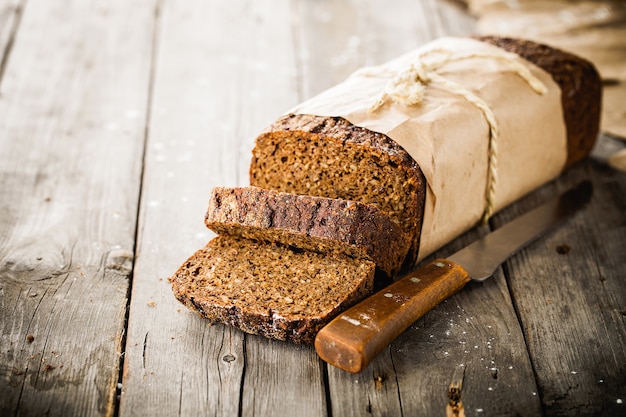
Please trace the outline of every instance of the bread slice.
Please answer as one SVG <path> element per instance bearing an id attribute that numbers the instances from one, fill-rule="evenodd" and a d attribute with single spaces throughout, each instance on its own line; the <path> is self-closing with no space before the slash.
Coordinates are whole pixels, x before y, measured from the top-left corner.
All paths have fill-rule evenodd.
<path id="1" fill-rule="evenodd" d="M 250 168 L 250 184 L 258 187 L 293 193 L 356 201 L 376 206 L 400 226 L 411 242 L 408 258 L 412 261 L 417 255 L 426 186 L 426 182 L 418 165 L 405 150 L 385 135 L 355 126 L 343 118 L 308 115 L 288 115 L 280 118 L 263 133 L 257 137 Z"/>
<path id="2" fill-rule="evenodd" d="M 218 236 L 189 258 L 170 279 L 176 299 L 212 323 L 224 323 L 238 328 L 246 332 L 289 342 L 311 344 L 319 330 L 340 312 L 372 292 L 374 279 L 375 266 L 373 262 L 333 253 L 323 254 L 311 251 L 302 251 L 280 245 L 265 243 L 229 236 Z"/>
<path id="3" fill-rule="evenodd" d="M 239 236 L 259 241 L 277 242 L 298 248 L 322 252 L 339 252 L 355 258 L 371 260 L 388 276 L 395 274 L 401 267 L 410 246 L 410 241 L 401 228 L 375 206 L 352 201 L 285 193 L 253 187 L 214 187 L 205 218 L 206 225 L 216 233 Z"/>
<path id="4" fill-rule="evenodd" d="M 257 137 L 250 168 L 250 185 L 287 192 L 358 201 L 377 206 L 402 228 L 412 242 L 404 265 L 411 266 L 417 259 L 423 215 L 426 181 L 419 167 L 406 151 L 385 135 L 355 126 L 343 118 L 291 114 L 280 118 Z M 479 39 L 521 56 L 550 73 L 561 90 L 562 105 L 567 136 L 567 167 L 587 156 L 595 142 L 599 127 L 601 83 L 598 73 L 590 62 L 563 51 L 533 42 L 507 38 L 485 37 Z"/>

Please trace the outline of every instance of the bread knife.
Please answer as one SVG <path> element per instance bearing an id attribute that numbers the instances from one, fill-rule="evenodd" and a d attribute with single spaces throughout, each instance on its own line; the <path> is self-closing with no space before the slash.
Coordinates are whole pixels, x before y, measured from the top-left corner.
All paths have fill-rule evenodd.
<path id="1" fill-rule="evenodd" d="M 460 290 L 469 280 L 482 281 L 490 277 L 502 263 L 514 254 L 583 207 L 591 199 L 593 185 L 588 181 L 584 181 L 574 188 L 509 222 L 447 258 L 434 260 L 357 304 L 335 318 L 318 332 L 315 341 L 315 348 L 319 356 L 331 365 L 352 373 L 360 372 L 387 346 L 409 326 L 441 302 Z"/>

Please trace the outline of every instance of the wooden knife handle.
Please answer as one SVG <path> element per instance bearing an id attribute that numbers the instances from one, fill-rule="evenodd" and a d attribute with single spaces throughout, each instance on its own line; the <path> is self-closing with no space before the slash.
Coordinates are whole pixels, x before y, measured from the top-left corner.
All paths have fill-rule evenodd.
<path id="1" fill-rule="evenodd" d="M 321 358 L 332 365 L 349 372 L 356 373 L 362 371 L 373 358 L 414 322 L 438 304 L 462 288 L 470 279 L 468 274 L 462 266 L 446 259 L 437 259 L 399 280 L 344 312 L 319 331 L 315 340 L 315 349 Z"/>

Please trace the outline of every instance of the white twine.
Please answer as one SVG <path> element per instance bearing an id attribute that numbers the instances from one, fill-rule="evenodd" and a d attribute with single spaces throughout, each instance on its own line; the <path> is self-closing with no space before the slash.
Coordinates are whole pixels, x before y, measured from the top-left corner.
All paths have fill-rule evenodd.
<path id="1" fill-rule="evenodd" d="M 434 49 L 419 55 L 416 60 L 394 76 L 389 82 L 381 94 L 370 107 L 369 111 L 374 112 L 389 101 L 406 106 L 420 105 L 424 100 L 426 85 L 435 84 L 445 91 L 458 95 L 477 107 L 483 114 L 489 126 L 488 180 L 486 190 L 486 203 L 481 222 L 486 223 L 493 213 L 495 192 L 497 184 L 498 147 L 499 130 L 495 115 L 487 103 L 471 91 L 459 84 L 449 80 L 440 75 L 436 71 L 447 63 L 470 59 L 492 59 L 505 63 L 517 74 L 538 94 L 542 95 L 547 92 L 546 86 L 531 73 L 529 69 L 516 59 L 516 55 L 504 51 L 498 54 L 492 53 L 476 53 L 454 56 L 448 50 Z M 381 74 L 380 70 L 373 73 L 369 68 L 357 74 L 367 76 Z M 425 59 L 428 55 L 443 54 L 439 59 Z"/>

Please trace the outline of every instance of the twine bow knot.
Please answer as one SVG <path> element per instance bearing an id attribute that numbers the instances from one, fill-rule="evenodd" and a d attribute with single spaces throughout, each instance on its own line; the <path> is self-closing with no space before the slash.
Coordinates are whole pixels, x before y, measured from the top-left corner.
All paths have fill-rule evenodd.
<path id="1" fill-rule="evenodd" d="M 409 65 L 405 70 L 400 72 L 390 81 L 381 95 L 369 110 L 374 111 L 383 106 L 388 100 L 406 106 L 421 104 L 424 99 L 426 85 L 430 83 L 431 79 L 432 69 L 426 68 L 423 61 L 418 61 Z"/>

